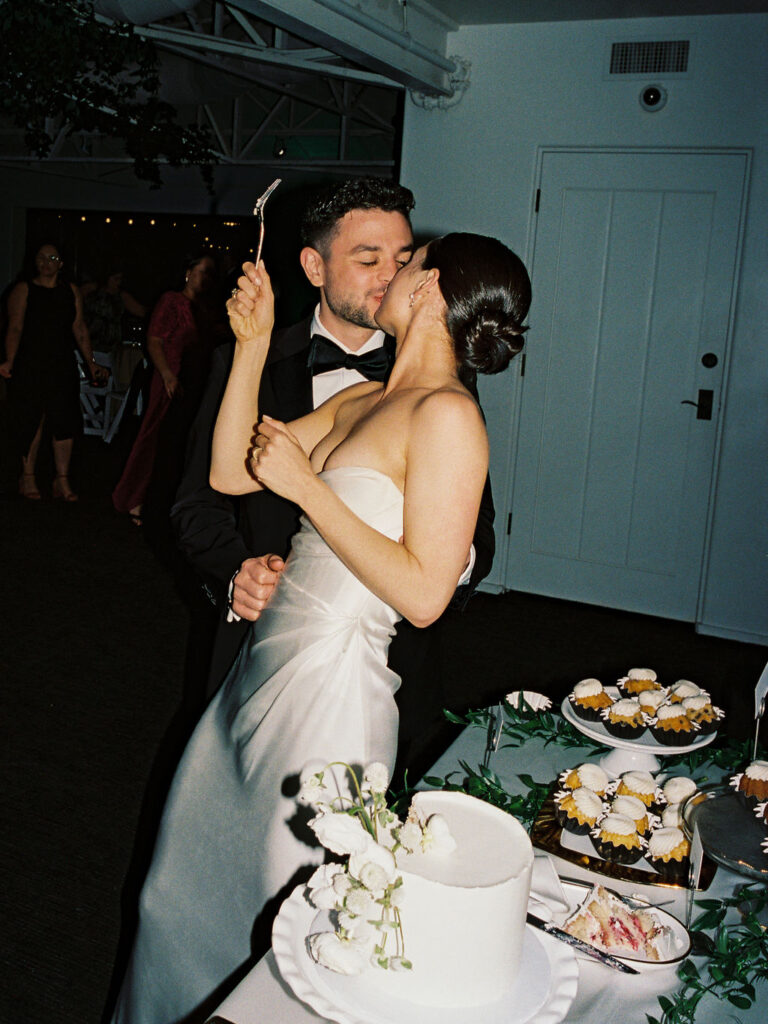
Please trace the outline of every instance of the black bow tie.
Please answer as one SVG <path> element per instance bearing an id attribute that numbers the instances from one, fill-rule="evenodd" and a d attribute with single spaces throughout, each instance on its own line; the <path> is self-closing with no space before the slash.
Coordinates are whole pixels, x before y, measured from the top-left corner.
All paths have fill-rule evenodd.
<path id="1" fill-rule="evenodd" d="M 311 369 L 313 376 L 341 368 L 354 369 L 369 380 L 385 381 L 391 367 L 390 356 L 386 345 L 361 355 L 346 353 L 337 345 L 322 335 L 313 335 L 308 357 L 308 365 Z"/>

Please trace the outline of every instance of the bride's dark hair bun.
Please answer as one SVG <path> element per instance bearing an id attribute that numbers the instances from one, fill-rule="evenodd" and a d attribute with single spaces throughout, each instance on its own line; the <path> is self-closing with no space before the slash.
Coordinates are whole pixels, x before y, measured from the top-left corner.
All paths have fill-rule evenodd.
<path id="1" fill-rule="evenodd" d="M 439 286 L 447 307 L 446 324 L 454 344 L 457 360 L 460 366 L 485 374 L 498 373 L 506 368 L 510 359 L 523 348 L 523 333 L 528 329 L 523 323 L 532 299 L 530 280 L 524 265 L 517 255 L 495 238 L 468 233 L 451 233 L 429 243 L 423 266 L 427 269 L 439 269 Z"/>

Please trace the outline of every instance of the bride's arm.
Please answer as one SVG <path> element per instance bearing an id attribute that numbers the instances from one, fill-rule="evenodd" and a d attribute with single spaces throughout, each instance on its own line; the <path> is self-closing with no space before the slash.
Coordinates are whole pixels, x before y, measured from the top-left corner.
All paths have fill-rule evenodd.
<path id="1" fill-rule="evenodd" d="M 258 473 L 268 486 L 299 504 L 335 553 L 370 590 L 416 625 L 427 626 L 441 615 L 454 592 L 472 540 L 488 463 L 487 437 L 481 415 L 471 397 L 454 392 L 436 392 L 421 402 L 413 413 L 406 456 L 403 541 L 397 544 L 361 520 L 326 484 L 312 473 L 286 425 L 270 420 L 260 429 L 270 439 L 270 453 L 259 462 Z"/>
<path id="2" fill-rule="evenodd" d="M 235 340 L 235 348 L 231 369 L 214 428 L 209 482 L 211 487 L 222 493 L 236 495 L 261 490 L 263 486 L 250 471 L 250 455 L 259 415 L 258 394 L 274 322 L 274 300 L 269 277 L 261 261 L 258 268 L 247 262 L 238 281 L 238 292 L 226 304 Z M 343 400 L 343 391 L 311 413 L 292 423 L 293 433 L 307 455 L 332 428 L 336 411 Z"/>

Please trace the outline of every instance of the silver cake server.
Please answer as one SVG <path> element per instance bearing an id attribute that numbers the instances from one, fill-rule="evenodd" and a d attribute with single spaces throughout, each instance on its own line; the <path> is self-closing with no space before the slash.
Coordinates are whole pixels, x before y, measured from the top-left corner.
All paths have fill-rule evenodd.
<path id="1" fill-rule="evenodd" d="M 626 964 L 617 958 L 601 950 L 587 942 L 572 935 L 550 922 L 545 921 L 528 912 L 526 919 L 528 924 L 568 944 L 580 952 L 612 968 L 628 974 L 639 974 L 638 970 Z"/>

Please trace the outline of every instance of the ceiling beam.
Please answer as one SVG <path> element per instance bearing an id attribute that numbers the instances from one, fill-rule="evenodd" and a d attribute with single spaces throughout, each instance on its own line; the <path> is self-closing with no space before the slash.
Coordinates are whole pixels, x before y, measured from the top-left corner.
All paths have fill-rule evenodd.
<path id="1" fill-rule="evenodd" d="M 397 0 L 381 0 L 375 6 L 376 14 L 368 13 L 372 5 L 363 6 L 350 0 L 237 0 L 233 4 L 249 14 L 267 21 L 307 41 L 323 47 L 411 89 L 438 95 L 450 95 L 449 75 L 456 70 L 454 62 L 445 56 L 448 30 L 452 23 L 426 4 L 406 5 Z"/>

